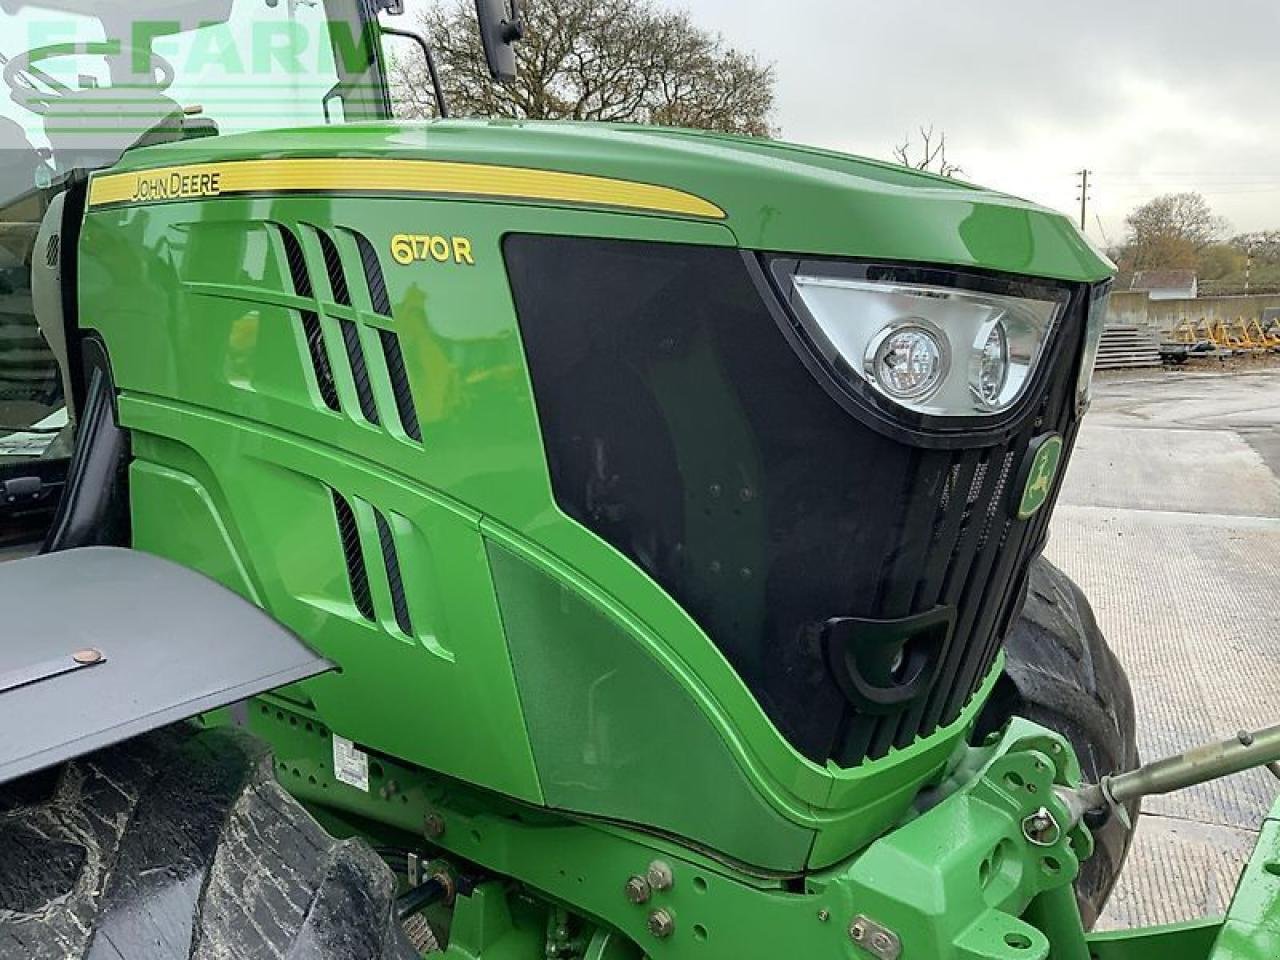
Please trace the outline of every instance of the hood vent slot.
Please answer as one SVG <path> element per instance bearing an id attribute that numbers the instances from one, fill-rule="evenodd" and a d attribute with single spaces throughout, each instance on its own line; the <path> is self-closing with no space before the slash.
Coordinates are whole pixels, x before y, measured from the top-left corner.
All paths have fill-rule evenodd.
<path id="1" fill-rule="evenodd" d="M 397 334 L 381 328 L 379 334 L 396 405 L 402 428 L 407 436 L 420 443 L 422 439 L 421 429 L 413 399 L 403 355 Z"/>
<path id="2" fill-rule="evenodd" d="M 339 537 L 345 560 L 353 603 L 364 618 L 371 621 L 375 620 L 375 614 L 370 586 L 355 515 L 350 504 L 342 494 L 331 489 Z"/>
<path id="3" fill-rule="evenodd" d="M 350 366 L 361 412 L 364 418 L 370 423 L 376 425 L 380 424 L 380 418 L 370 379 L 370 375 L 357 325 L 350 320 L 339 320 L 343 340 Z"/>
<path id="4" fill-rule="evenodd" d="M 400 630 L 405 636 L 413 637 L 413 630 L 393 534 L 389 522 L 379 509 L 374 511 L 383 558 L 388 578 L 388 582 L 395 619 Z"/>
<path id="5" fill-rule="evenodd" d="M 343 306 L 351 306 L 350 292 L 342 266 L 341 257 L 335 243 L 324 231 L 317 229 L 316 233 L 322 250 L 325 265 L 335 302 Z"/>
<path id="6" fill-rule="evenodd" d="M 352 231 L 360 256 L 372 307 L 375 313 L 385 316 L 391 316 L 391 308 L 385 280 L 377 253 L 370 241 L 363 235 Z"/>
<path id="7" fill-rule="evenodd" d="M 339 411 L 340 407 L 333 371 L 328 354 L 319 317 L 316 311 L 302 307 L 299 311 L 303 334 L 320 395 L 326 407 L 334 411 Z M 310 299 L 314 297 L 314 290 L 306 265 L 300 242 L 289 228 L 276 224 L 283 244 L 294 293 L 301 298 Z"/>

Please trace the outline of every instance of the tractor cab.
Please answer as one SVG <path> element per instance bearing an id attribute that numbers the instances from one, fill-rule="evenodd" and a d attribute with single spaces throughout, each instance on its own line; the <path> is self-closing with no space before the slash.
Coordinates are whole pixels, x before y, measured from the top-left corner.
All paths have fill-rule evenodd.
<path id="1" fill-rule="evenodd" d="M 7 1 L 0 9 L 0 228 L 0 521 L 0 559 L 30 553 L 44 541 L 63 491 L 85 384 L 78 342 L 64 328 L 75 323 L 74 296 L 63 297 L 74 270 L 75 237 L 88 174 L 112 166 L 125 152 L 147 146 L 252 131 L 387 119 L 391 112 L 376 6 L 361 0 L 187 0 L 173 3 L 71 0 Z M 156 183 L 157 195 L 198 194 L 210 180 Z"/>

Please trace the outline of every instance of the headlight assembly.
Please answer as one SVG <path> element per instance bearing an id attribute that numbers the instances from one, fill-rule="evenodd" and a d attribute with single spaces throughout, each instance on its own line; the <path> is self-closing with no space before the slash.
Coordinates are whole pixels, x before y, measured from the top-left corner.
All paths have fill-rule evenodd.
<path id="1" fill-rule="evenodd" d="M 992 290 L 882 278 L 877 273 L 892 274 L 892 267 L 881 271 L 865 269 L 860 277 L 826 261 L 791 261 L 795 269 L 775 274 L 814 346 L 838 372 L 855 385 L 865 384 L 882 397 L 913 412 L 938 417 L 978 417 L 1000 414 L 1014 406 L 1028 387 L 1066 305 L 1067 295 L 1050 287 L 1019 286 L 1015 292 L 997 292 L 998 282 L 991 281 Z"/>
<path id="2" fill-rule="evenodd" d="M 1079 409 L 1083 410 L 1088 404 L 1090 397 L 1092 378 L 1108 313 L 1111 284 L 1107 283 L 1094 289 L 1092 294 L 1086 323 L 1085 346 L 1079 374 L 1077 401 Z"/>

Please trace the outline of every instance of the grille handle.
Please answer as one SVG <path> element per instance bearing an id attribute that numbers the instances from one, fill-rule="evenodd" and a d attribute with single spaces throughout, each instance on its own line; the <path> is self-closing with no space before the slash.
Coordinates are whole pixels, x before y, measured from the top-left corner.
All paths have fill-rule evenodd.
<path id="1" fill-rule="evenodd" d="M 851 704 L 864 714 L 891 714 L 900 712 L 927 695 L 934 685 L 952 639 L 955 611 L 950 606 L 939 606 L 922 613 L 902 618 L 887 620 L 841 617 L 829 619 L 824 626 L 823 638 L 828 664 L 838 685 Z"/>

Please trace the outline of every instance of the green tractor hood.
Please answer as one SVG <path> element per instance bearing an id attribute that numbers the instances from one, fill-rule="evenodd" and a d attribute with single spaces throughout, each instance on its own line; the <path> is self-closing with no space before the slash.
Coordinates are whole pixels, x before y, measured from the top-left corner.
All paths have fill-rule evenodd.
<path id="1" fill-rule="evenodd" d="M 582 203 L 724 222 L 740 246 L 749 249 L 946 264 L 1084 282 L 1102 280 L 1114 270 L 1064 215 L 994 191 L 890 164 L 779 142 L 685 130 L 579 123 L 450 120 L 421 125 L 357 125 L 234 135 L 131 151 L 111 173 L 139 171 L 202 162 L 295 158 L 372 160 L 382 172 L 347 164 L 341 175 L 347 190 L 376 193 L 404 186 L 389 166 L 406 160 L 485 165 L 509 172 L 548 171 L 574 177 L 580 190 L 535 189 L 529 201 Z M 417 186 L 426 195 L 483 194 L 484 188 L 466 180 L 451 184 L 447 167 L 422 177 Z M 502 200 L 521 199 L 517 180 Z M 199 196 L 195 183 L 178 196 Z"/>

